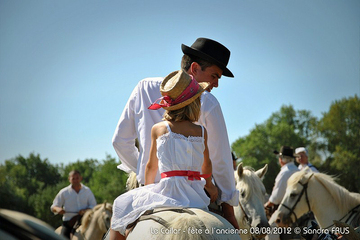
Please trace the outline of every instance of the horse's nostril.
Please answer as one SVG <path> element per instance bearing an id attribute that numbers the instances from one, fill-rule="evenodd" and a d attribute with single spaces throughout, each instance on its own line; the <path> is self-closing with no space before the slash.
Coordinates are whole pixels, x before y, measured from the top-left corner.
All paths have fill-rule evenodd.
<path id="1" fill-rule="evenodd" d="M 280 218 L 276 219 L 276 223 L 278 224 L 282 221 L 279 219 Z"/>

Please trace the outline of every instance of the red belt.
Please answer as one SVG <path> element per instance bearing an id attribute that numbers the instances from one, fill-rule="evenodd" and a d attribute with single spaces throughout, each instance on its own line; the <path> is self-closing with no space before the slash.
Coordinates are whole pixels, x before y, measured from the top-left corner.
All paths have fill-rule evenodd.
<path id="1" fill-rule="evenodd" d="M 189 181 L 197 180 L 201 180 L 201 177 L 206 178 L 210 177 L 212 175 L 210 174 L 200 174 L 200 172 L 196 171 L 189 171 L 175 170 L 177 171 L 173 171 L 165 172 L 161 173 L 161 178 L 171 177 L 176 176 L 187 176 Z"/>

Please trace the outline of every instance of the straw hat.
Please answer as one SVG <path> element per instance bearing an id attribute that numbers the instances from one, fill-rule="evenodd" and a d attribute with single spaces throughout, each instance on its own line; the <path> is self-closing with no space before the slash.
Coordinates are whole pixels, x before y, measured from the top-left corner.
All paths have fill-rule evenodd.
<path id="1" fill-rule="evenodd" d="M 184 107 L 188 105 L 201 95 L 211 83 L 203 82 L 199 83 L 191 76 L 182 70 L 178 70 L 171 73 L 165 77 L 161 84 L 160 89 L 162 96 L 161 100 L 159 104 L 154 103 L 148 108 L 154 110 L 158 109 L 161 107 L 167 110 L 176 110 Z"/>

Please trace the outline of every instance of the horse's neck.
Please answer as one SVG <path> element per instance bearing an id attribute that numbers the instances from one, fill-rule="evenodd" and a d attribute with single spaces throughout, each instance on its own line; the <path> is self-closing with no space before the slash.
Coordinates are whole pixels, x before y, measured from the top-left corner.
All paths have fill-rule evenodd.
<path id="1" fill-rule="evenodd" d="M 336 202 L 328 191 L 324 189 L 323 193 L 322 191 L 320 197 L 319 193 L 318 193 L 312 196 L 318 196 L 317 199 L 312 207 L 312 210 L 318 223 L 321 228 L 326 228 L 333 225 L 333 220 L 339 220 L 341 219 L 344 221 L 347 219 L 342 219 L 354 206 L 349 206 L 347 210 L 341 207 L 337 206 Z"/>
<path id="2" fill-rule="evenodd" d="M 84 237 L 84 239 L 88 240 L 97 239 L 102 239 L 104 233 L 102 232 L 101 231 L 97 225 L 97 220 L 95 217 L 90 223 L 87 228 L 86 230 L 82 228 L 81 231 L 81 232 Z M 83 232 L 85 231 L 85 233 Z"/>
<path id="3" fill-rule="evenodd" d="M 313 208 L 312 206 L 312 210 L 318 223 L 321 228 L 325 228 L 328 227 L 333 224 L 333 220 L 337 220 L 341 218 L 344 215 L 339 209 L 336 205 L 334 201 L 329 201 L 325 204 L 324 202 L 318 201 L 318 202 Z"/>

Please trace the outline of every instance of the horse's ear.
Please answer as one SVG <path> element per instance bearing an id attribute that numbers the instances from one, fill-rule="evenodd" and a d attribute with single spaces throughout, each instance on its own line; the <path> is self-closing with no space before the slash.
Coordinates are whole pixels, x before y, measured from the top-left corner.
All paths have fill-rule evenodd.
<path id="1" fill-rule="evenodd" d="M 241 161 L 237 168 L 237 173 L 240 179 L 242 178 L 243 172 L 243 166 Z"/>
<path id="2" fill-rule="evenodd" d="M 268 169 L 268 164 L 264 164 L 266 165 L 264 167 L 260 169 L 255 172 L 258 176 L 260 179 L 264 179 L 263 178 L 266 173 Z"/>
<path id="3" fill-rule="evenodd" d="M 105 210 L 106 208 L 107 201 L 105 199 L 104 203 L 103 207 L 104 207 Z"/>

